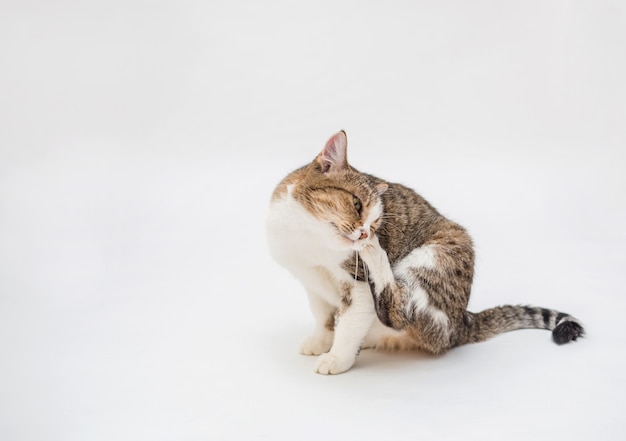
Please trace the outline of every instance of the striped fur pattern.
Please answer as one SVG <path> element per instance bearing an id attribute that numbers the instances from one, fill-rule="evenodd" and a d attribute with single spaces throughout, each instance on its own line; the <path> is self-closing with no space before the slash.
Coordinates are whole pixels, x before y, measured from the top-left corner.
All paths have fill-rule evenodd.
<path id="1" fill-rule="evenodd" d="M 582 336 L 584 331 L 578 319 L 556 310 L 530 306 L 501 306 L 474 313 L 467 310 L 474 271 L 474 254 L 472 240 L 464 228 L 447 219 L 417 193 L 403 185 L 385 182 L 374 176 L 359 172 L 348 163 L 346 132 L 340 132 L 331 137 L 314 161 L 290 174 L 279 183 L 273 194 L 267 221 L 268 244 L 274 258 L 300 280 L 305 287 L 316 323 L 313 334 L 302 343 L 300 353 L 318 356 L 315 371 L 322 374 L 340 373 L 352 367 L 361 348 L 404 349 L 416 347 L 438 355 L 462 344 L 480 342 L 503 332 L 526 328 L 551 330 L 554 342 L 563 344 Z"/>

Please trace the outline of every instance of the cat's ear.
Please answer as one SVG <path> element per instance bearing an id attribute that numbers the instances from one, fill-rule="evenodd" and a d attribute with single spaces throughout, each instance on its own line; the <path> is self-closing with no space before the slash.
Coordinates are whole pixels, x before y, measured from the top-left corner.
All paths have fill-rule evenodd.
<path id="1" fill-rule="evenodd" d="M 377 193 L 380 197 L 389 187 L 388 184 L 384 183 L 380 183 L 378 184 L 375 186 Z"/>
<path id="2" fill-rule="evenodd" d="M 342 130 L 331 137 L 327 142 L 321 153 L 318 155 L 317 160 L 321 167 L 321 169 L 324 174 L 335 171 L 343 170 L 348 167 L 347 156 L 347 138 L 346 133 Z"/>

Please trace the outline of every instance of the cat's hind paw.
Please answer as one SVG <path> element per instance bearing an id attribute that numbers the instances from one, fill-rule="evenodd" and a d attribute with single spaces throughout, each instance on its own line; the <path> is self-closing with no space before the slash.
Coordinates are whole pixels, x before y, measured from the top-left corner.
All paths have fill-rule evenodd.
<path id="1" fill-rule="evenodd" d="M 304 340 L 300 346 L 299 350 L 300 354 L 307 355 L 318 355 L 323 354 L 329 351 L 332 346 L 333 338 L 332 334 L 321 336 L 313 335 Z"/>
<path id="2" fill-rule="evenodd" d="M 324 375 L 329 375 L 338 374 L 346 371 L 352 367 L 355 361 L 355 357 L 340 357 L 332 353 L 324 353 L 318 357 L 315 366 L 316 373 Z"/>

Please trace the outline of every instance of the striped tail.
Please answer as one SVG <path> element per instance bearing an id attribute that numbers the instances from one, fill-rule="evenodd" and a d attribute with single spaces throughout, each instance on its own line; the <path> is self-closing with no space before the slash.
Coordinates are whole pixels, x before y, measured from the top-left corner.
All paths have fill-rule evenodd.
<path id="1" fill-rule="evenodd" d="M 554 342 L 560 345 L 573 341 L 584 335 L 584 329 L 577 319 L 565 313 L 540 307 L 506 305 L 488 309 L 478 313 L 467 312 L 464 332 L 461 332 L 459 344 L 474 343 L 486 340 L 500 333 L 521 329 L 544 329 L 551 330 Z"/>

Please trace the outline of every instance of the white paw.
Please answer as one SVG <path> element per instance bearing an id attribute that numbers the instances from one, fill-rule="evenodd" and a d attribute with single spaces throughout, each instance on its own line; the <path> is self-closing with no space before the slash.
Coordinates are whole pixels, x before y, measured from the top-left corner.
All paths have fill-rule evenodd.
<path id="1" fill-rule="evenodd" d="M 324 353 L 318 357 L 315 366 L 316 373 L 325 375 L 334 374 L 338 374 L 346 371 L 352 367 L 355 361 L 356 356 L 350 357 L 340 357 L 332 353 Z"/>
<path id="2" fill-rule="evenodd" d="M 319 355 L 325 353 L 329 351 L 332 345 L 333 336 L 331 332 L 329 334 L 322 336 L 314 335 L 307 338 L 301 345 L 299 349 L 299 352 L 304 355 Z"/>
<path id="3" fill-rule="evenodd" d="M 368 264 L 372 264 L 376 262 L 381 259 L 381 253 L 385 251 L 382 249 L 376 236 L 374 236 L 371 241 L 363 246 L 359 253 L 362 259 Z"/>

